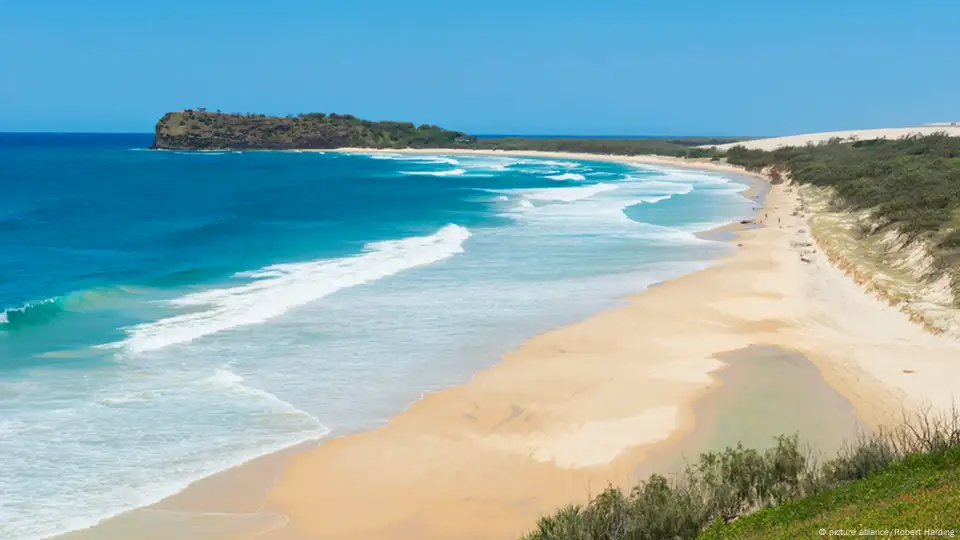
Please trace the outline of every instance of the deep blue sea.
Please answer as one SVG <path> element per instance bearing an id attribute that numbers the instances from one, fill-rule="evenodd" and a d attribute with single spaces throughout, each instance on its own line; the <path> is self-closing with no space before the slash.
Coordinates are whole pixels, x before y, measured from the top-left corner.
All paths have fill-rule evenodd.
<path id="1" fill-rule="evenodd" d="M 751 203 L 737 194 L 746 185 L 716 174 L 596 162 L 510 157 L 275 152 L 184 152 L 147 150 L 151 135 L 0 135 L 0 539 L 41 538 L 94 524 L 102 518 L 159 500 L 199 478 L 300 441 L 375 427 L 432 390 L 463 382 L 532 335 L 580 319 L 654 283 L 702 268 L 731 248 L 726 244 L 698 239 L 692 233 L 750 215 Z"/>

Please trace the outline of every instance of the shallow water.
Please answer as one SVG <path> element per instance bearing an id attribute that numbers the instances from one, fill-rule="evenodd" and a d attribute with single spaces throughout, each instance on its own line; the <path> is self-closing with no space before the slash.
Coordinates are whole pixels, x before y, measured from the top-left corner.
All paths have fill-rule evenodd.
<path id="1" fill-rule="evenodd" d="M 763 450 L 774 446 L 778 435 L 798 435 L 802 446 L 818 459 L 834 457 L 846 442 L 851 442 L 860 434 L 868 431 L 856 416 L 849 401 L 823 379 L 817 367 L 801 353 L 769 345 L 755 345 L 714 356 L 727 366 L 714 373 L 721 383 L 693 404 L 695 428 L 678 440 L 654 450 L 637 471 L 638 478 L 645 478 L 654 471 L 660 473 L 677 471 L 687 464 L 695 463 L 701 453 L 717 451 L 742 443 L 744 447 Z"/>

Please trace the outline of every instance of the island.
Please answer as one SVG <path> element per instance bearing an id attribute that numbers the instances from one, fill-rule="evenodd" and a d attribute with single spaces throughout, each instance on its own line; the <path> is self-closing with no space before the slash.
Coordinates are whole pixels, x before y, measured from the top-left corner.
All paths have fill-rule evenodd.
<path id="1" fill-rule="evenodd" d="M 477 137 L 427 124 L 417 126 L 408 122 L 377 122 L 359 119 L 352 115 L 331 113 L 315 113 L 275 117 L 258 114 L 245 114 L 210 112 L 203 109 L 187 110 L 166 113 L 156 124 L 154 149 L 200 150 L 227 149 L 329 149 L 347 147 L 391 148 L 398 147 L 448 147 L 473 143 Z"/>

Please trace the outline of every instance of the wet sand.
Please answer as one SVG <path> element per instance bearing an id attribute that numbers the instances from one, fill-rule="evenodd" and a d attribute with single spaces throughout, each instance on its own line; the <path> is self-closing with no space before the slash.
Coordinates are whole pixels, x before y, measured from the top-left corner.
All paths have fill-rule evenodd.
<path id="1" fill-rule="evenodd" d="M 124 513 L 104 521 L 92 528 L 58 536 L 56 540 L 228 540 L 255 537 L 262 533 L 282 527 L 288 520 L 284 514 L 271 512 L 263 507 L 266 497 L 275 484 L 282 470 L 296 454 L 313 450 L 319 441 L 301 444 L 261 457 L 193 483 L 183 491 L 156 504 Z"/>

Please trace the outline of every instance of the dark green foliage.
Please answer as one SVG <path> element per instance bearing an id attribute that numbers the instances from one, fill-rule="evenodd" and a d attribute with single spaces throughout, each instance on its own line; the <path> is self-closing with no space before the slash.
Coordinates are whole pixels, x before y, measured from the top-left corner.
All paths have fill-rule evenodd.
<path id="1" fill-rule="evenodd" d="M 960 138 L 942 135 L 908 137 L 897 140 L 874 140 L 843 143 L 839 141 L 813 146 L 783 148 L 772 152 L 745 149 L 739 146 L 731 149 L 726 154 L 728 162 L 756 170 L 773 165 L 782 166 L 795 182 L 835 188 L 843 203 L 855 209 L 872 209 L 877 217 L 887 224 L 895 224 L 902 232 L 919 235 L 935 232 L 951 222 L 952 212 L 960 206 Z"/>
<path id="2" fill-rule="evenodd" d="M 957 528 L 960 524 L 960 446 L 929 453 L 910 455 L 883 468 L 879 468 L 861 480 L 844 484 L 809 497 L 794 500 L 744 517 L 728 524 L 718 524 L 701 533 L 700 540 L 726 539 L 818 538 L 820 529 L 837 530 L 864 529 L 914 529 Z M 877 535 L 884 539 L 888 535 Z"/>
<path id="3" fill-rule="evenodd" d="M 476 138 L 461 132 L 445 130 L 431 125 L 416 126 L 411 123 L 375 122 L 358 119 L 351 115 L 314 113 L 283 117 L 268 117 L 252 114 L 242 115 L 186 110 L 165 115 L 156 126 L 155 148 L 194 149 L 325 149 L 345 147 L 404 148 L 469 147 L 476 142 Z"/>
<path id="4" fill-rule="evenodd" d="M 526 540 L 613 540 L 617 539 L 652 540 L 683 538 L 693 538 L 702 528 L 707 510 L 693 486 L 675 483 L 660 475 L 654 475 L 626 495 L 620 490 L 610 487 L 585 506 L 572 505 L 564 508 L 551 517 L 540 519 L 537 530 L 527 535 Z"/>
<path id="5" fill-rule="evenodd" d="M 709 148 L 698 148 L 699 145 L 729 143 L 738 139 L 732 138 L 723 139 L 709 138 L 683 138 L 615 139 L 583 138 L 540 138 L 507 137 L 503 138 L 481 138 L 469 147 L 478 149 L 523 151 L 527 150 L 542 151 L 584 153 L 619 155 L 647 155 L 652 154 L 696 158 L 708 158 L 722 156 L 722 152 Z"/>

